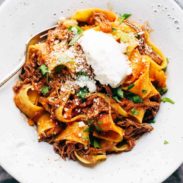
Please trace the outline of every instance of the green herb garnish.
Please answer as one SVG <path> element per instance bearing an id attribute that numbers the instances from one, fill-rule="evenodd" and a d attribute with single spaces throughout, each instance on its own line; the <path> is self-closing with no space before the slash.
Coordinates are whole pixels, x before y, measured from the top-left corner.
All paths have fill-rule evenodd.
<path id="1" fill-rule="evenodd" d="M 48 72 L 48 67 L 44 64 L 42 64 L 39 68 L 43 76 L 45 76 Z"/>
<path id="2" fill-rule="evenodd" d="M 113 89 L 113 98 L 118 102 L 120 102 L 120 99 L 124 98 L 124 92 L 123 91 L 120 87 L 118 88 Z"/>
<path id="3" fill-rule="evenodd" d="M 127 89 L 129 90 L 133 88 L 135 85 L 136 84 L 130 84 Z"/>
<path id="4" fill-rule="evenodd" d="M 166 140 L 164 140 L 164 144 L 166 145 L 170 143 Z"/>
<path id="5" fill-rule="evenodd" d="M 101 147 L 99 142 L 95 139 L 93 139 L 93 144 L 94 148 L 100 148 Z"/>
<path id="6" fill-rule="evenodd" d="M 133 108 L 131 110 L 132 115 L 138 115 L 139 113 L 139 111 L 137 109 Z"/>
<path id="7" fill-rule="evenodd" d="M 126 13 L 122 15 L 120 15 L 119 20 L 120 25 L 124 20 L 128 19 L 131 15 L 131 14 Z"/>
<path id="8" fill-rule="evenodd" d="M 142 98 L 137 95 L 135 95 L 132 97 L 132 101 L 135 103 L 142 103 L 143 102 Z"/>
<path id="9" fill-rule="evenodd" d="M 171 99 L 167 97 L 163 98 L 160 100 L 165 103 L 166 102 L 173 104 L 175 104 L 175 102 Z"/>
<path id="10" fill-rule="evenodd" d="M 77 76 L 88 76 L 86 72 L 82 71 L 78 71 L 80 72 L 77 72 Z"/>
<path id="11" fill-rule="evenodd" d="M 80 88 L 80 89 L 77 94 L 78 97 L 83 100 L 85 99 L 89 91 L 88 92 L 88 88 L 84 87 L 85 88 Z"/>
<path id="12" fill-rule="evenodd" d="M 44 95 L 48 94 L 49 90 L 49 86 L 43 86 L 41 89 L 41 93 Z"/>
<path id="13" fill-rule="evenodd" d="M 155 119 L 151 119 L 153 120 L 148 121 L 148 123 L 156 123 Z"/>
<path id="14" fill-rule="evenodd" d="M 121 88 L 117 88 L 116 93 L 118 97 L 123 98 L 124 96 L 124 94 Z"/>
<path id="15" fill-rule="evenodd" d="M 114 99 L 118 102 L 120 102 L 119 98 L 117 97 L 119 96 L 113 96 Z"/>
<path id="16" fill-rule="evenodd" d="M 69 42 L 69 46 L 71 46 L 75 44 L 79 39 L 80 38 L 82 33 L 83 33 L 83 30 L 78 26 L 72 26 L 68 28 L 68 30 L 73 32 L 74 34 L 74 35 L 73 39 Z"/>
<path id="17" fill-rule="evenodd" d="M 166 88 L 159 88 L 157 89 L 160 94 L 161 95 L 165 95 L 163 94 L 167 93 L 168 89 Z"/>
<path id="18" fill-rule="evenodd" d="M 73 32 L 75 34 L 81 34 L 83 31 L 83 29 L 78 26 L 70 26 L 68 29 L 68 30 Z"/>

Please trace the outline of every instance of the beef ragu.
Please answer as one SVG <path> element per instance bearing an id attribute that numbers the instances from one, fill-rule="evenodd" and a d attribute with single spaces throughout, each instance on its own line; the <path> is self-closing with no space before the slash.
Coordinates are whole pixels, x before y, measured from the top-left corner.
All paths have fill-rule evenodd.
<path id="1" fill-rule="evenodd" d="M 135 145 L 137 140 L 144 134 L 153 130 L 152 123 L 159 109 L 160 105 L 162 91 L 166 91 L 166 78 L 165 69 L 167 66 L 167 60 L 163 54 L 150 40 L 149 36 L 150 32 L 141 25 L 126 19 L 131 15 L 127 14 L 119 16 L 112 12 L 99 9 L 88 9 L 84 10 L 80 10 L 71 17 L 59 21 L 55 29 L 49 32 L 46 40 L 29 47 L 27 58 L 20 74 L 20 79 L 14 87 L 15 96 L 14 99 L 16 105 L 27 117 L 30 125 L 36 126 L 38 134 L 39 141 L 45 141 L 53 145 L 56 152 L 64 159 L 68 158 L 79 161 L 85 164 L 93 165 L 102 160 L 106 159 L 107 154 L 130 151 Z M 99 51 L 94 48 L 83 46 L 91 44 L 83 41 L 86 37 L 88 31 L 90 31 L 89 35 L 96 36 L 93 40 L 87 39 L 93 43 Z M 113 46 L 109 47 L 98 41 L 106 38 L 106 45 L 108 40 Z M 107 58 L 101 63 L 96 54 L 101 58 Z M 130 73 L 126 71 L 125 68 L 130 69 Z M 104 47 L 111 50 L 102 50 Z M 113 50 L 120 47 L 119 51 Z M 122 73 L 123 77 L 119 74 Z"/>

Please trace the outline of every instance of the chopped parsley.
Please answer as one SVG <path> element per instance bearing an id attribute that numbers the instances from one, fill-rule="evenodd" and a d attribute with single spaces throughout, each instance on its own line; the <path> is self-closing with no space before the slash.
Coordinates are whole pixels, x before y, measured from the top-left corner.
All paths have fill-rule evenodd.
<path id="1" fill-rule="evenodd" d="M 171 99 L 167 97 L 163 98 L 160 100 L 165 103 L 166 102 L 173 104 L 175 104 L 175 102 Z"/>
<path id="2" fill-rule="evenodd" d="M 166 140 L 164 140 L 164 144 L 166 145 L 170 143 Z"/>
<path id="3" fill-rule="evenodd" d="M 77 72 L 77 76 L 88 76 L 86 72 L 82 71 L 78 71 L 80 72 Z"/>
<path id="4" fill-rule="evenodd" d="M 124 96 L 124 94 L 121 88 L 117 88 L 116 93 L 118 97 L 123 98 Z"/>
<path id="5" fill-rule="evenodd" d="M 134 115 L 138 115 L 139 113 L 139 111 L 137 109 L 133 108 L 131 110 L 131 114 Z"/>
<path id="6" fill-rule="evenodd" d="M 43 86 L 41 89 L 41 93 L 44 95 L 48 94 L 49 90 L 49 86 Z"/>
<path id="7" fill-rule="evenodd" d="M 39 68 L 43 76 L 45 76 L 48 72 L 48 67 L 44 64 L 42 64 Z"/>
<path id="8" fill-rule="evenodd" d="M 120 87 L 118 88 L 113 89 L 113 97 L 118 103 L 120 100 L 120 99 L 124 98 L 124 92 L 123 91 Z"/>
<path id="9" fill-rule="evenodd" d="M 136 84 L 130 84 L 127 89 L 129 90 L 133 88 L 135 85 Z"/>
<path id="10" fill-rule="evenodd" d="M 126 13 L 122 15 L 120 15 L 119 20 L 120 24 L 125 20 L 129 18 L 131 15 L 131 14 Z"/>
<path id="11" fill-rule="evenodd" d="M 129 100 L 133 101 L 135 103 L 142 103 L 143 101 L 143 100 L 140 96 L 136 95 L 133 93 L 129 92 L 125 92 L 124 94 L 125 98 L 127 98 Z"/>
<path id="12" fill-rule="evenodd" d="M 148 121 L 148 123 L 156 123 L 155 119 L 151 119 L 153 120 Z"/>
<path id="13" fill-rule="evenodd" d="M 161 95 L 165 95 L 163 94 L 167 93 L 168 89 L 166 88 L 159 88 L 157 89 L 160 94 Z"/>
<path id="14" fill-rule="evenodd" d="M 68 28 L 68 30 L 73 32 L 74 34 L 74 35 L 73 39 L 69 42 L 69 46 L 71 46 L 75 44 L 79 39 L 80 38 L 82 33 L 83 33 L 83 30 L 78 26 L 72 26 Z"/>
<path id="15" fill-rule="evenodd" d="M 70 26 L 68 29 L 68 30 L 73 32 L 75 34 L 81 34 L 83 31 L 83 29 L 78 26 Z"/>
<path id="16" fill-rule="evenodd" d="M 78 97 L 83 100 L 85 99 L 89 91 L 88 92 L 88 88 L 84 87 L 85 88 L 80 88 L 80 89 L 77 94 Z"/>
<path id="17" fill-rule="evenodd" d="M 132 101 L 135 103 L 142 103 L 143 102 L 142 98 L 137 95 L 135 95 L 132 97 Z"/>
<path id="18" fill-rule="evenodd" d="M 114 99 L 118 102 L 120 102 L 119 98 L 117 96 L 113 96 Z"/>
<path id="19" fill-rule="evenodd" d="M 100 148 L 101 147 L 99 142 L 95 139 L 94 138 L 92 144 L 94 148 Z"/>

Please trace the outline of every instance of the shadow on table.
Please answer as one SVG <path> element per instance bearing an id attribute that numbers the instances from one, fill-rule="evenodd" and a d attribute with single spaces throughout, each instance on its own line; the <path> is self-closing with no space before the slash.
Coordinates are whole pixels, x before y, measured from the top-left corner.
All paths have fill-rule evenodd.
<path id="1" fill-rule="evenodd" d="M 168 179 L 163 182 L 164 183 L 183 183 L 183 165 L 182 163 L 181 167 L 178 168 Z"/>

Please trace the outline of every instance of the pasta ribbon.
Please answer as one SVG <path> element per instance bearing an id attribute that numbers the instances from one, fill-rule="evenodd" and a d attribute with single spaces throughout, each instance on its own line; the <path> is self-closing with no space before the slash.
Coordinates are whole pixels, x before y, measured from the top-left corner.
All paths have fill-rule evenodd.
<path id="1" fill-rule="evenodd" d="M 99 129 L 100 127 L 100 132 L 95 131 L 93 135 L 98 138 L 104 139 L 110 141 L 116 142 L 120 142 L 123 139 L 124 131 L 123 129 L 115 125 L 112 118 L 110 114 L 105 114 L 100 117 L 99 117 L 98 121 L 100 122 Z"/>
<path id="2" fill-rule="evenodd" d="M 39 139 L 40 140 L 45 140 L 43 139 L 47 138 L 57 135 L 61 130 L 61 129 L 56 122 L 51 119 L 49 113 L 45 113 L 41 115 L 37 122 L 37 128 Z"/>
<path id="3" fill-rule="evenodd" d="M 34 118 L 34 117 L 39 115 L 43 112 L 43 108 L 40 106 L 35 105 L 37 104 L 38 93 L 32 91 L 33 89 L 33 87 L 32 86 L 28 84 L 29 85 L 24 85 L 20 90 L 15 96 L 14 99 L 15 103 L 20 110 L 30 118 Z"/>
<path id="4" fill-rule="evenodd" d="M 106 159 L 106 155 L 105 154 L 91 155 L 85 155 L 79 152 L 75 151 L 75 155 L 80 162 L 85 164 L 86 165 L 94 165 L 98 162 Z"/>
<path id="5" fill-rule="evenodd" d="M 88 146 L 89 144 L 89 133 L 87 129 L 88 129 L 88 126 L 86 125 L 80 126 L 78 122 L 75 122 L 71 124 L 68 124 L 65 130 L 58 135 L 54 141 L 57 142 L 63 141 L 64 140 L 76 142 L 85 145 L 83 146 Z"/>
<path id="6" fill-rule="evenodd" d="M 149 98 L 156 95 L 159 95 L 159 93 L 155 88 L 151 82 L 150 78 L 149 77 L 150 61 L 152 60 L 147 56 L 142 56 L 142 59 L 145 64 L 146 62 L 146 65 L 144 73 L 142 73 L 142 75 L 134 82 L 134 86 L 133 87 L 129 89 L 129 91 L 140 96 L 142 99 L 143 97 L 143 99 L 148 97 Z M 125 88 L 123 89 L 128 90 L 128 88 Z"/>

